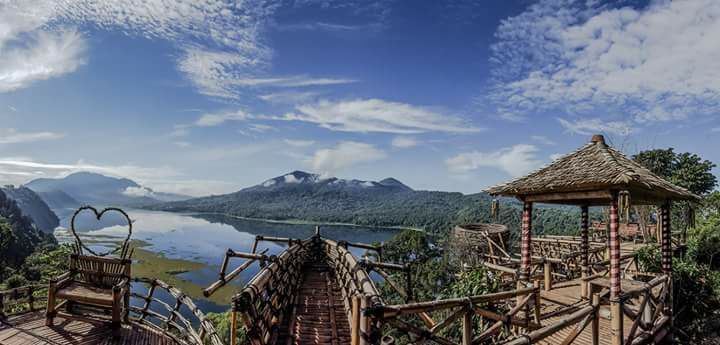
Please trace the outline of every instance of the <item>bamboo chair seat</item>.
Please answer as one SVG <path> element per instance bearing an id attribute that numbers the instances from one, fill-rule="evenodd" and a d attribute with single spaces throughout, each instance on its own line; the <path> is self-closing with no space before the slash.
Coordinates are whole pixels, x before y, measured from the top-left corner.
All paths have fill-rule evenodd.
<path id="1" fill-rule="evenodd" d="M 113 302 L 112 293 L 112 289 L 91 286 L 81 282 L 71 282 L 66 286 L 56 291 L 54 295 L 58 298 L 91 304 L 103 306 L 112 306 Z"/>
<path id="2" fill-rule="evenodd" d="M 72 254 L 70 258 L 70 271 L 49 282 L 46 322 L 47 326 L 52 326 L 53 319 L 62 305 L 67 305 L 66 311 L 71 312 L 70 305 L 75 304 L 84 304 L 111 310 L 112 318 L 111 327 L 118 336 L 122 321 L 128 323 L 131 265 L 132 261 L 128 258 L 110 258 Z M 64 304 L 57 303 L 58 299 L 66 300 Z"/>

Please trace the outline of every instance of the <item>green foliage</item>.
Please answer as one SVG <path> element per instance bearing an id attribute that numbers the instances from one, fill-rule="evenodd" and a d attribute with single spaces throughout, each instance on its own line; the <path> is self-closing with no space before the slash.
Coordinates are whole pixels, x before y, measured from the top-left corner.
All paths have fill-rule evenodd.
<path id="1" fill-rule="evenodd" d="M 6 279 L 4 285 L 5 285 L 5 289 L 11 289 L 24 286 L 28 284 L 28 280 L 23 276 L 19 274 L 13 274 Z"/>
<path id="2" fill-rule="evenodd" d="M 450 297 L 463 297 L 480 295 L 490 293 L 497 292 L 499 288 L 498 280 L 494 279 L 484 267 L 478 267 L 471 270 L 462 272 L 458 275 L 457 280 L 452 283 L 447 289 L 446 295 Z"/>
<path id="3" fill-rule="evenodd" d="M 640 248 L 636 251 L 638 263 L 642 271 L 649 272 L 657 273 L 661 272 L 661 254 L 660 247 L 655 244 L 649 244 Z"/>
<path id="4" fill-rule="evenodd" d="M 681 186 L 698 195 L 704 195 L 710 192 L 717 184 L 717 178 L 712 174 L 712 170 L 716 165 L 710 161 L 704 160 L 698 155 L 690 153 L 675 153 L 673 148 L 642 151 L 633 157 L 633 159 L 653 172 L 675 184 Z"/>
<path id="5" fill-rule="evenodd" d="M 41 247 L 28 257 L 21 269 L 22 273 L 28 280 L 35 281 L 44 281 L 60 275 L 68 271 L 69 256 L 72 252 L 72 247 L 68 244 L 56 245 L 48 244 Z"/>
<path id="6" fill-rule="evenodd" d="M 226 344 L 230 344 L 231 317 L 231 313 L 232 312 L 228 311 L 223 313 L 208 313 L 206 316 L 211 322 L 213 324 L 218 335 L 220 335 L 222 341 Z M 245 344 L 249 343 L 249 339 L 247 337 L 245 329 L 243 326 L 239 326 L 237 330 L 237 344 Z M 210 344 L 208 340 L 204 341 L 208 344 Z"/>
<path id="7" fill-rule="evenodd" d="M 696 228 L 690 230 L 688 238 L 688 259 L 698 263 L 706 265 L 711 269 L 720 269 L 720 215 L 716 214 L 701 221 Z"/>
<path id="8" fill-rule="evenodd" d="M 20 209 L 15 201 L 7 197 L 5 193 L 0 190 L 0 235 L 2 235 L 0 242 L 0 263 L 4 267 L 9 267 L 15 270 L 22 265 L 26 257 L 30 255 L 42 242 L 55 243 L 54 238 L 41 232 L 36 228 L 31 219 L 23 215 Z M 0 271 L 0 281 L 8 277 L 4 275 L 10 270 L 4 269 Z"/>

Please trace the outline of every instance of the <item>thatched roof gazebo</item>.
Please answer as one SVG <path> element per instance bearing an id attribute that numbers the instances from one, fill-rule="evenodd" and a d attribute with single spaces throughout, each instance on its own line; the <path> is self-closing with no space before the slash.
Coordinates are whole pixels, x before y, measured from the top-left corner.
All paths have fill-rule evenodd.
<path id="1" fill-rule="evenodd" d="M 576 205 L 581 206 L 581 221 L 582 255 L 581 259 L 583 284 L 580 292 L 584 298 L 588 298 L 588 282 L 584 279 L 589 277 L 591 272 L 588 263 L 588 206 L 605 206 L 609 207 L 610 293 L 613 344 L 622 344 L 624 340 L 622 323 L 623 315 L 621 280 L 619 224 L 619 205 L 626 210 L 631 202 L 636 205 L 659 205 L 661 210 L 662 270 L 671 292 L 672 260 L 670 218 L 670 202 L 675 201 L 698 201 L 700 198 L 692 193 L 661 178 L 606 144 L 603 135 L 594 135 L 589 143 L 579 149 L 556 160 L 547 166 L 518 179 L 487 189 L 488 194 L 515 197 L 524 203 L 523 209 L 521 235 L 521 279 L 529 279 L 531 260 L 531 247 L 532 211 L 534 202 Z M 667 320 L 657 322 L 672 322 L 672 302 L 662 314 L 668 316 Z M 658 328 L 670 329 L 660 324 Z"/>

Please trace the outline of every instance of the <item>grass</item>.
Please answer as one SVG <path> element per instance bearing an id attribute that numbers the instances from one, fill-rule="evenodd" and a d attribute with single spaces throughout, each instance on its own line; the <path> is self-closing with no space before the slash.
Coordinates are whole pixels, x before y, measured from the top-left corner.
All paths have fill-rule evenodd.
<path id="1" fill-rule="evenodd" d="M 205 287 L 182 278 L 178 276 L 180 274 L 200 270 L 207 267 L 206 264 L 188 260 L 167 258 L 163 254 L 153 252 L 145 248 L 150 244 L 140 240 L 132 240 L 131 245 L 134 250 L 133 258 L 134 262 L 132 269 L 133 277 L 147 278 L 152 279 L 158 279 L 176 287 L 195 300 L 200 299 L 206 299 L 214 303 L 221 305 L 229 305 L 232 297 L 237 291 L 239 287 L 235 285 L 226 286 L 218 290 L 209 298 L 204 297 L 202 291 Z"/>

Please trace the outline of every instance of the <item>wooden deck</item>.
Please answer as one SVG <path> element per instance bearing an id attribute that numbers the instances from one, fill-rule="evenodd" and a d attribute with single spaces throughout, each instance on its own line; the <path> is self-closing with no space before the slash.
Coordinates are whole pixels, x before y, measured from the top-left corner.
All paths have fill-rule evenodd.
<path id="1" fill-rule="evenodd" d="M 302 284 L 294 305 L 294 310 L 281 328 L 280 335 L 276 344 L 313 345 L 318 344 L 339 345 L 350 344 L 350 327 L 343 299 L 339 287 L 332 271 L 327 265 L 314 264 L 305 270 Z"/>
<path id="2" fill-rule="evenodd" d="M 7 320 L 0 322 L 0 344 L 5 345 L 58 345 L 65 344 L 136 345 L 155 345 L 176 344 L 173 340 L 147 327 L 135 324 L 124 325 L 120 338 L 113 339 L 109 323 L 101 320 L 71 320 L 65 319 L 61 316 L 57 316 L 53 327 L 45 326 L 44 312 L 34 312 L 11 317 Z"/>
<path id="3" fill-rule="evenodd" d="M 558 322 L 563 317 L 576 310 L 575 308 L 580 305 L 587 305 L 587 301 L 580 300 L 580 280 L 571 281 L 559 284 L 549 291 L 540 291 L 542 305 L 541 314 L 541 325 L 546 326 Z M 599 329 L 600 331 L 599 344 L 611 345 L 610 328 L 610 311 L 608 305 L 601 305 Z M 566 337 L 572 332 L 576 325 L 572 325 L 563 329 L 540 341 L 539 344 L 552 345 L 561 344 Z M 592 344 L 592 332 L 589 324 L 572 344 Z M 633 321 L 626 317 L 623 323 L 624 330 L 624 334 L 628 334 Z"/>

